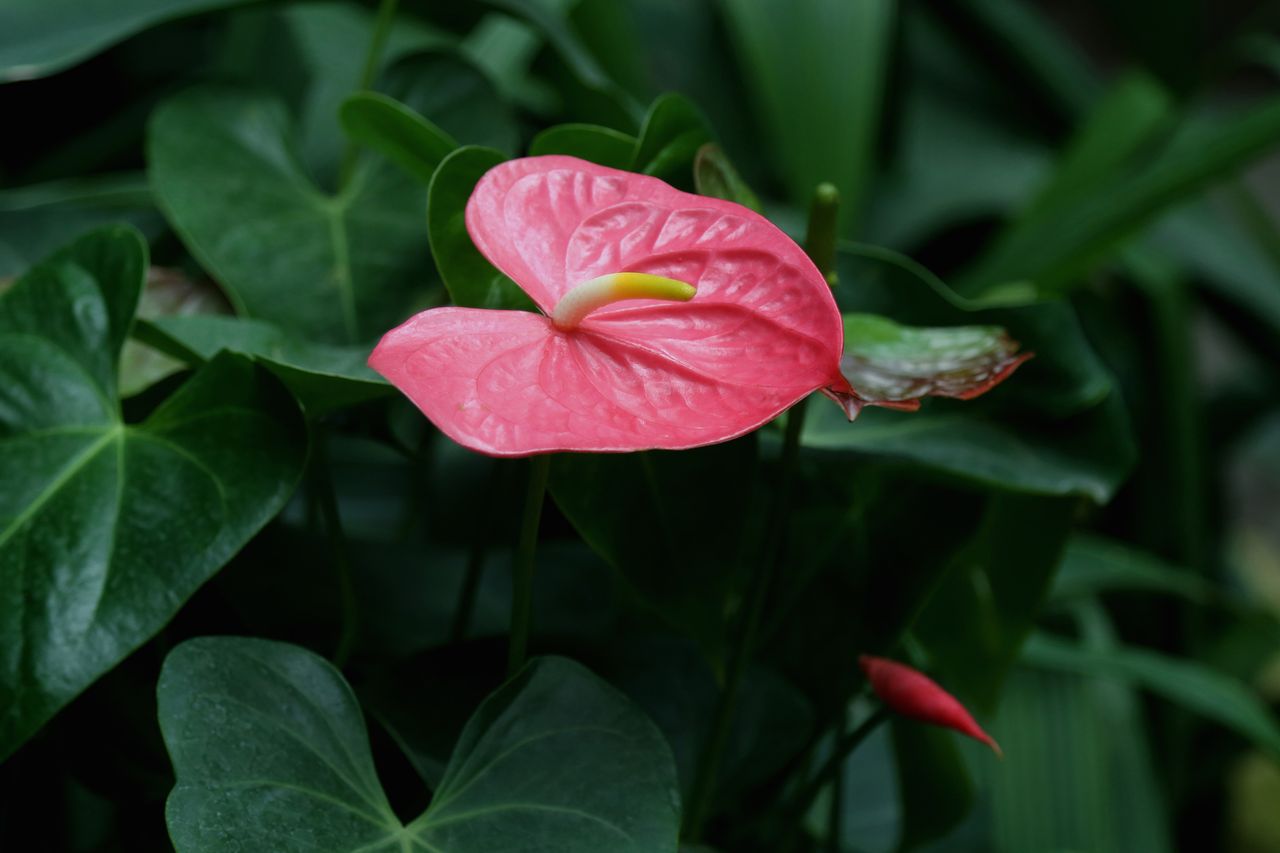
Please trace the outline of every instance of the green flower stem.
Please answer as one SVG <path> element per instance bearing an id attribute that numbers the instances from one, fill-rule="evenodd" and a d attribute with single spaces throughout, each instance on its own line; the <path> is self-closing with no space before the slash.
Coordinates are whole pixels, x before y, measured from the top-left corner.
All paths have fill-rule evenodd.
<path id="1" fill-rule="evenodd" d="M 374 82 L 396 13 L 399 0 L 381 0 L 378 9 L 365 61 L 357 87 L 357 91 L 369 89 Z M 345 189 L 353 175 L 356 156 L 356 147 L 349 138 L 345 146 L 339 174 L 339 190 Z"/>
<path id="2" fill-rule="evenodd" d="M 359 620 L 352 579 L 350 553 L 337 502 L 328 454 L 328 431 L 324 429 L 312 429 L 312 479 L 314 494 L 328 538 L 331 561 L 335 571 L 340 602 L 340 632 L 333 658 L 334 667 L 342 669 L 349 660 L 357 636 Z"/>
<path id="3" fill-rule="evenodd" d="M 818 770 L 790 801 L 787 811 L 794 819 L 792 824 L 793 828 L 798 828 L 811 804 L 823 788 L 839 779 L 846 761 L 857 748 L 887 717 L 887 712 L 884 707 L 879 707 L 853 730 L 843 734 L 834 746 L 830 755 Z"/>
<path id="4" fill-rule="evenodd" d="M 717 702 L 710 735 L 701 755 L 685 817 L 685 836 L 692 841 L 699 841 L 709 815 L 720 766 L 728 743 L 744 674 L 754 649 L 762 618 L 777 571 L 790 505 L 790 492 L 808 400 L 804 398 L 788 412 L 783 448 L 780 460 L 780 477 L 770 518 L 762 560 L 756 564 L 748 585 L 748 598 L 739 633 L 731 650 L 723 686 Z"/>
<path id="5" fill-rule="evenodd" d="M 538 532 L 549 472 L 550 455 L 539 455 L 531 459 L 530 475 L 518 545 L 513 565 L 513 589 L 508 662 L 508 677 L 515 675 L 525 663 L 532 615 L 533 579 Z"/>
<path id="6" fill-rule="evenodd" d="M 700 757 L 685 817 L 684 836 L 695 843 L 700 840 L 712 808 L 720 768 L 729 740 L 744 675 L 755 648 L 765 609 L 779 572 L 791 504 L 791 495 L 808 401 L 807 396 L 789 409 L 779 464 L 779 477 L 770 513 L 762 559 L 756 563 L 748 584 L 746 605 L 735 642 L 731 648 L 724 681 L 717 703 L 709 736 Z M 830 283 L 834 282 L 836 227 L 839 197 L 834 185 L 825 182 L 815 189 L 805 247 L 811 258 Z"/>
<path id="7" fill-rule="evenodd" d="M 458 643 L 464 640 L 468 632 L 483 571 L 490 529 L 484 521 L 484 512 L 491 503 L 497 491 L 500 471 L 498 460 L 492 460 L 486 482 L 482 504 L 474 514 L 474 526 L 464 581 L 458 599 L 451 628 L 451 642 Z"/>
<path id="8" fill-rule="evenodd" d="M 830 286 L 834 287 L 837 283 L 837 275 L 835 262 L 838 237 L 838 225 L 839 191 L 833 184 L 824 182 L 816 188 L 811 203 L 805 245 L 806 252 L 817 267 L 823 274 Z"/>

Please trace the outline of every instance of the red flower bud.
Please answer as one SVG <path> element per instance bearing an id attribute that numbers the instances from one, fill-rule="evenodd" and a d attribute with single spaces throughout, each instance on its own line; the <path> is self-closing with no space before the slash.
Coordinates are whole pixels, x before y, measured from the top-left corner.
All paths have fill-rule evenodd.
<path id="1" fill-rule="evenodd" d="M 975 739 L 989 746 L 1001 757 L 1003 753 L 995 740 L 982 730 L 961 703 L 931 679 L 913 668 L 884 658 L 862 655 L 859 659 L 859 664 L 875 692 L 887 708 L 903 716 L 952 729 Z"/>

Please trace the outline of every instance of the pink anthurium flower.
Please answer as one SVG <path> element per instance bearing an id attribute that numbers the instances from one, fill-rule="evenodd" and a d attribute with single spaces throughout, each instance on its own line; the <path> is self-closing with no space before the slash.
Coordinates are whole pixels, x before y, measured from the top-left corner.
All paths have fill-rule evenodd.
<path id="1" fill-rule="evenodd" d="M 797 244 L 763 217 L 735 203 L 680 192 L 656 178 L 614 170 L 562 155 L 511 160 L 490 170 L 477 185 L 466 208 L 466 227 L 479 251 L 527 292 L 543 313 L 447 307 L 426 310 L 385 335 L 368 363 L 404 392 L 441 430 L 463 446 L 494 456 L 521 456 L 563 450 L 617 452 L 659 448 L 683 449 L 725 441 L 754 430 L 813 391 L 829 387 L 845 393 L 851 390 L 841 374 L 842 320 L 825 279 Z"/>

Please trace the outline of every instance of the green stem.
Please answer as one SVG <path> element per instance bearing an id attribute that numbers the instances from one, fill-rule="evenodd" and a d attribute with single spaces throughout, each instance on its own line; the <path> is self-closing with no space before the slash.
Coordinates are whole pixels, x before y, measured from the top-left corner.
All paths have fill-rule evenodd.
<path id="1" fill-rule="evenodd" d="M 367 90 L 371 88 L 380 65 L 382 54 L 389 36 L 396 12 L 398 0 L 380 0 L 371 38 L 366 54 L 365 61 L 357 87 L 357 91 Z M 353 142 L 348 139 L 345 145 L 340 169 L 339 190 L 346 188 L 354 171 L 356 156 L 356 148 Z"/>
<path id="2" fill-rule="evenodd" d="M 474 513 L 474 525 L 466 572 L 455 610 L 451 631 L 451 642 L 456 643 L 463 642 L 468 632 L 483 571 L 488 541 L 489 526 L 483 521 L 497 491 L 500 471 L 498 462 L 494 459 L 491 463 L 483 494 L 482 504 Z"/>
<path id="3" fill-rule="evenodd" d="M 720 766 L 728 743 L 744 674 L 753 652 L 764 612 L 780 561 L 785 530 L 790 508 L 790 494 L 808 398 L 803 398 L 788 412 L 784 442 L 779 464 L 780 477 L 770 518 L 762 560 L 757 562 L 748 584 L 747 602 L 737 639 L 730 651 L 724 683 L 717 702 L 710 734 L 700 758 L 685 819 L 685 834 L 688 839 L 697 842 L 700 838 L 710 813 Z"/>
<path id="4" fill-rule="evenodd" d="M 313 438 L 312 474 L 316 498 L 328 538 L 331 561 L 335 570 L 340 601 L 340 632 L 332 662 L 341 670 L 349 660 L 357 636 L 359 618 L 352 579 L 350 553 L 337 502 L 328 455 L 328 434 L 326 430 L 314 430 Z"/>
<path id="5" fill-rule="evenodd" d="M 782 561 L 786 529 L 791 507 L 791 495 L 808 401 L 806 397 L 793 406 L 787 414 L 783 445 L 778 467 L 779 474 L 761 559 L 755 564 L 747 586 L 747 599 L 736 640 L 731 648 L 724 681 L 715 709 L 710 733 L 700 756 L 685 816 L 684 836 L 692 842 L 700 841 L 713 805 L 720 767 L 729 741 L 743 678 L 755 648 L 766 606 Z M 839 201 L 838 190 L 827 182 L 816 187 L 811 208 L 805 249 L 830 284 L 835 282 L 836 217 Z"/>
<path id="6" fill-rule="evenodd" d="M 811 203 L 805 245 L 806 252 L 817 267 L 823 274 L 830 286 L 835 287 L 837 283 L 837 275 L 835 262 L 838 237 L 838 225 L 839 193 L 834 184 L 824 182 L 816 188 Z"/>
<path id="7" fill-rule="evenodd" d="M 525 663 L 532 617 L 533 579 L 538 532 L 549 470 L 550 455 L 539 455 L 531 460 L 530 475 L 519 540 L 513 564 L 513 588 L 508 661 L 508 676 L 514 676 Z"/>
<path id="8" fill-rule="evenodd" d="M 818 770 L 791 800 L 787 811 L 793 818 L 793 827 L 798 827 L 811 804 L 824 787 L 840 778 L 845 763 L 858 746 L 887 718 L 887 710 L 878 708 L 853 730 L 842 735 L 836 743 L 829 757 Z"/>

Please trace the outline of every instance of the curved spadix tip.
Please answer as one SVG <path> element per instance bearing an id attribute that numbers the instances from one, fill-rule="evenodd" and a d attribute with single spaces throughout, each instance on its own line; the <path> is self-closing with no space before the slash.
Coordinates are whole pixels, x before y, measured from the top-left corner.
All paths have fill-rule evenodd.
<path id="1" fill-rule="evenodd" d="M 575 328 L 590 312 L 619 301 L 639 299 L 654 299 L 668 301 L 689 301 L 696 293 L 696 289 L 688 283 L 652 274 L 635 272 L 621 272 L 601 276 L 576 285 L 559 300 L 551 316 L 552 323 L 557 329 L 568 330 Z"/>

